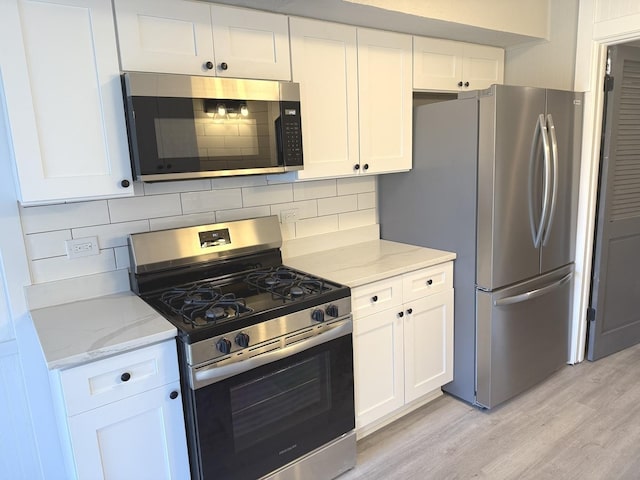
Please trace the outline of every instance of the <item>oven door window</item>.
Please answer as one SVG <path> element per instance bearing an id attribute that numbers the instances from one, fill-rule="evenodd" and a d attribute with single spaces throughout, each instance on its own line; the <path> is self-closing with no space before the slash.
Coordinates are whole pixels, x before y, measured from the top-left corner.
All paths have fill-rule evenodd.
<path id="1" fill-rule="evenodd" d="M 136 161 L 139 174 L 150 175 L 174 173 L 237 170 L 276 167 L 280 164 L 277 143 L 280 113 L 280 103 L 276 101 L 251 101 L 150 97 L 131 97 L 132 105 L 135 113 Z"/>
<path id="2" fill-rule="evenodd" d="M 199 462 L 202 479 L 222 478 L 247 479 L 260 477 L 354 429 L 353 370 L 351 336 L 349 335 L 195 391 Z"/>

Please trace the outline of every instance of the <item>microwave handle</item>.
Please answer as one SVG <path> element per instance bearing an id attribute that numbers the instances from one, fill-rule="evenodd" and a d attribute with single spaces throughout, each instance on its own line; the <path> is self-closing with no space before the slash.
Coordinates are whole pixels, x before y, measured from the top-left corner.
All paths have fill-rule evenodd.
<path id="1" fill-rule="evenodd" d="M 324 330 L 320 333 L 314 336 L 279 349 L 270 351 L 260 355 L 236 362 L 220 366 L 210 365 L 197 370 L 191 369 L 190 387 L 194 390 L 239 374 L 260 366 L 294 355 L 303 351 L 352 333 L 353 328 L 351 315 L 343 320 L 326 325 Z"/>

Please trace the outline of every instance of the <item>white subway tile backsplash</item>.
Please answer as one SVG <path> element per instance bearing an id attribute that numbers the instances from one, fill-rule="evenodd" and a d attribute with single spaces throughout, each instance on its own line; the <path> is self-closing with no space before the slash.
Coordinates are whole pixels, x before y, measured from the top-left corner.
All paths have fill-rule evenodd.
<path id="1" fill-rule="evenodd" d="M 296 238 L 296 223 L 289 223 L 285 224 L 280 224 L 281 229 L 281 233 L 283 240 L 290 240 Z"/>
<path id="2" fill-rule="evenodd" d="M 318 215 L 318 200 L 307 200 L 305 201 L 291 202 L 271 205 L 271 214 L 279 216 L 281 211 L 286 210 L 297 209 L 297 220 L 319 216 Z"/>
<path id="3" fill-rule="evenodd" d="M 318 214 L 320 216 L 353 211 L 357 210 L 357 195 L 349 195 L 345 196 L 331 197 L 323 199 L 318 199 Z"/>
<path id="4" fill-rule="evenodd" d="M 370 192 L 376 191 L 376 176 L 370 176 L 365 176 L 341 178 L 337 179 L 337 195 L 345 195 Z"/>
<path id="5" fill-rule="evenodd" d="M 339 222 L 339 230 L 345 230 L 370 225 L 377 224 L 377 214 L 375 209 L 369 209 L 367 210 L 362 210 L 351 212 L 338 214 Z"/>
<path id="6" fill-rule="evenodd" d="M 99 255 L 80 257 L 70 260 L 65 256 L 42 259 L 32 261 L 30 266 L 33 283 L 39 283 L 48 282 L 115 270 L 115 258 L 113 249 L 101 250 Z"/>
<path id="7" fill-rule="evenodd" d="M 369 192 L 367 193 L 361 193 L 357 194 L 357 199 L 358 209 L 360 210 L 376 208 L 377 198 L 375 192 Z"/>
<path id="8" fill-rule="evenodd" d="M 34 260 L 37 259 L 66 255 L 66 248 L 65 241 L 72 238 L 71 231 L 68 229 L 44 233 L 30 234 L 25 236 L 25 242 L 29 258 Z"/>
<path id="9" fill-rule="evenodd" d="M 102 249 L 123 246 L 127 246 L 127 236 L 132 233 L 136 233 L 149 231 L 149 220 L 139 220 L 139 221 L 116 223 L 91 227 L 87 227 L 72 229 L 73 238 L 81 238 L 93 236 L 97 236 L 99 247 Z"/>
<path id="10" fill-rule="evenodd" d="M 242 197 L 240 189 L 227 189 L 220 190 L 197 192 L 181 193 L 182 203 L 183 214 L 210 212 L 225 209 L 239 208 L 242 207 Z"/>
<path id="11" fill-rule="evenodd" d="M 277 184 L 264 186 L 243 188 L 242 191 L 243 203 L 245 207 L 274 204 L 279 203 L 289 202 L 293 201 L 293 192 L 291 184 Z"/>
<path id="12" fill-rule="evenodd" d="M 211 224 L 216 223 L 216 218 L 215 213 L 211 212 L 206 213 L 192 214 L 179 216 L 167 217 L 152 219 L 149 220 L 150 226 L 150 230 L 154 231 L 157 230 L 177 228 L 187 227 L 199 225 Z"/>
<path id="13" fill-rule="evenodd" d="M 255 175 L 251 176 L 227 177 L 216 178 L 212 179 L 212 186 L 213 190 L 222 189 L 247 187 L 267 185 L 266 177 L 261 175 Z"/>
<path id="14" fill-rule="evenodd" d="M 115 223 L 147 219 L 151 218 L 178 215 L 182 213 L 179 194 L 168 194 L 166 195 L 157 195 L 129 198 L 116 199 L 108 200 L 108 205 L 111 221 Z"/>
<path id="15" fill-rule="evenodd" d="M 42 206 L 28 207 L 21 207 L 20 212 L 24 234 L 37 233 L 86 226 L 105 224 L 109 223 L 109 213 L 106 200 L 100 201 L 94 201 Z"/>
<path id="16" fill-rule="evenodd" d="M 198 191 L 207 190 L 211 190 L 211 179 L 196 179 L 194 180 L 190 180 L 167 182 L 144 183 L 144 195 L 152 195 Z"/>
<path id="17" fill-rule="evenodd" d="M 271 214 L 270 211 L 269 206 L 261 206 L 257 207 L 241 208 L 239 209 L 223 210 L 216 212 L 217 222 L 225 222 L 244 219 L 268 216 Z"/>
<path id="18" fill-rule="evenodd" d="M 330 216 L 317 217 L 308 219 L 304 219 L 296 222 L 296 238 L 305 237 L 336 231 L 338 230 L 338 215 L 328 215 Z"/>
<path id="19" fill-rule="evenodd" d="M 325 180 L 301 182 L 293 184 L 294 196 L 294 200 L 298 201 L 302 200 L 322 198 L 334 196 L 337 194 L 336 185 L 336 179 L 331 179 L 329 180 Z"/>
<path id="20" fill-rule="evenodd" d="M 130 265 L 129 249 L 126 245 L 122 247 L 118 247 L 114 248 L 116 267 L 117 270 L 124 269 L 128 269 Z"/>

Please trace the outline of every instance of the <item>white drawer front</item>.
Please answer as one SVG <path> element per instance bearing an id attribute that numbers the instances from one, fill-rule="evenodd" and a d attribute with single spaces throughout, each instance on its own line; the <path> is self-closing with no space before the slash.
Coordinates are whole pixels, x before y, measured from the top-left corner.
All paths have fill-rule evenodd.
<path id="1" fill-rule="evenodd" d="M 402 278 L 398 276 L 392 278 L 354 288 L 351 291 L 352 309 L 354 318 L 360 317 L 375 313 L 402 304 Z"/>
<path id="2" fill-rule="evenodd" d="M 453 261 L 408 273 L 403 276 L 403 300 L 405 303 L 416 299 L 440 292 L 453 287 Z"/>
<path id="3" fill-rule="evenodd" d="M 68 417 L 151 389 L 178 380 L 179 376 L 177 361 L 176 343 L 172 340 L 118 355 L 59 372 Z"/>

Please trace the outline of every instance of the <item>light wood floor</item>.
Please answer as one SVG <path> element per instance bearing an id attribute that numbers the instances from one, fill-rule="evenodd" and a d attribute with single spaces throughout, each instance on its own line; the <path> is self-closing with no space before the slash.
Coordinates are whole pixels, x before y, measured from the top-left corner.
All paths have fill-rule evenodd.
<path id="1" fill-rule="evenodd" d="M 563 368 L 542 384 L 490 411 L 481 411 L 448 395 L 442 397 L 358 442 L 357 467 L 343 475 L 338 480 L 438 479 L 478 479 L 559 480 L 640 479 L 640 345 L 595 362 L 587 362 Z"/>

